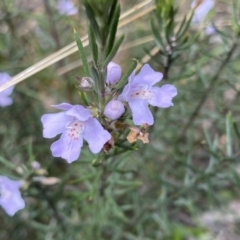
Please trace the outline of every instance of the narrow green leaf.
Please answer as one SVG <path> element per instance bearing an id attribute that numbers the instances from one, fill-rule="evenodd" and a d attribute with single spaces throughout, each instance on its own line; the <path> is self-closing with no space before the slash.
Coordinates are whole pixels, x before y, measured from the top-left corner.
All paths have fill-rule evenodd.
<path id="1" fill-rule="evenodd" d="M 93 173 L 89 174 L 80 178 L 69 181 L 69 184 L 75 184 L 83 182 L 90 179 L 94 178 L 96 174 L 94 173 L 95 174 L 91 174 Z"/>
<path id="2" fill-rule="evenodd" d="M 89 43 L 91 50 L 92 55 L 93 57 L 93 61 L 95 65 L 95 67 L 97 66 L 98 62 L 98 48 L 96 43 L 96 39 L 93 31 L 90 25 L 89 27 Z"/>
<path id="3" fill-rule="evenodd" d="M 163 50 L 165 47 L 165 45 L 162 39 L 159 31 L 155 26 L 154 21 L 153 23 L 153 19 L 151 19 L 150 22 L 151 28 L 156 42 L 159 48 Z"/>
<path id="4" fill-rule="evenodd" d="M 80 97 L 83 103 L 87 106 L 89 106 L 89 100 L 87 96 L 86 92 L 82 92 L 84 91 L 80 92 L 79 91 Z"/>
<path id="5" fill-rule="evenodd" d="M 188 168 L 187 167 L 185 171 L 184 182 L 184 186 L 185 186 L 187 187 L 191 185 L 191 170 Z M 192 158 L 191 154 L 188 154 L 187 161 L 186 161 L 188 165 L 190 165 L 192 161 Z"/>
<path id="6" fill-rule="evenodd" d="M 208 145 L 209 149 L 213 149 L 213 144 L 209 133 L 204 127 L 203 131 L 204 129 L 204 134 Z"/>
<path id="7" fill-rule="evenodd" d="M 184 24 L 182 29 L 181 32 L 179 32 L 176 36 L 176 40 L 180 40 L 185 34 L 189 28 L 189 27 L 191 23 L 194 12 L 193 11 L 190 17 L 186 23 Z"/>
<path id="8" fill-rule="evenodd" d="M 213 172 L 214 169 L 213 169 L 218 159 L 216 152 L 218 145 L 218 137 L 216 136 L 212 145 L 210 154 L 211 154 L 210 160 L 208 166 L 205 171 L 205 173 L 209 173 L 208 174 L 212 172 Z"/>
<path id="9" fill-rule="evenodd" d="M 172 5 L 170 8 L 170 14 L 169 12 L 170 18 L 167 24 L 166 29 L 166 36 L 169 44 L 170 44 L 172 40 L 171 39 L 174 33 L 174 17 L 176 12 L 173 7 Z"/>
<path id="10" fill-rule="evenodd" d="M 111 50 L 111 51 L 104 62 L 103 67 L 103 69 L 104 67 L 105 69 L 108 64 L 113 58 L 117 52 L 125 37 L 124 33 L 117 41 Z"/>
<path id="11" fill-rule="evenodd" d="M 169 55 L 165 52 L 163 52 L 160 48 L 157 54 L 152 55 L 149 50 L 144 47 L 143 46 L 143 50 L 151 59 L 152 60 L 154 61 L 163 68 L 165 68 L 164 61 L 166 56 L 167 56 Z"/>
<path id="12" fill-rule="evenodd" d="M 111 212 L 118 218 L 123 222 L 128 223 L 129 221 L 130 220 L 126 217 L 121 209 L 116 203 L 113 198 L 108 197 L 108 203 L 110 204 L 111 208 Z"/>
<path id="13" fill-rule="evenodd" d="M 232 6 L 232 10 L 233 14 L 232 15 L 232 27 L 235 32 L 238 32 L 239 30 L 239 0 L 233 0 Z"/>
<path id="14" fill-rule="evenodd" d="M 137 150 L 137 147 L 133 146 L 128 144 L 129 145 L 119 143 L 115 143 L 115 147 L 116 146 L 125 150 L 125 151 L 130 150 L 130 151 L 132 150 L 136 151 L 134 150 Z"/>
<path id="15" fill-rule="evenodd" d="M 226 148 L 227 156 L 230 157 L 232 156 L 232 140 L 231 136 L 232 122 L 232 118 L 231 113 L 228 113 L 226 117 Z"/>
<path id="16" fill-rule="evenodd" d="M 107 22 L 107 26 L 108 28 L 111 24 L 115 11 L 117 6 L 118 0 L 113 0 L 113 3 L 112 3 L 109 15 Z M 109 30 L 109 28 L 106 29 Z"/>
<path id="17" fill-rule="evenodd" d="M 6 166 L 7 167 L 11 169 L 16 169 L 16 165 L 12 163 L 4 158 L 0 156 L 0 162 Z"/>
<path id="18" fill-rule="evenodd" d="M 238 187 L 240 187 L 240 177 L 238 172 L 233 168 L 232 169 L 233 179 L 234 179 L 236 184 L 237 184 Z"/>
<path id="19" fill-rule="evenodd" d="M 112 182 L 119 185 L 129 187 L 136 187 L 141 186 L 143 185 L 142 181 L 138 180 L 133 181 L 135 180 L 128 181 L 130 180 L 125 180 L 113 179 L 109 179 L 110 184 Z"/>
<path id="20" fill-rule="evenodd" d="M 31 137 L 29 140 L 29 145 L 28 143 L 27 148 L 29 159 L 30 161 L 34 161 L 34 159 L 36 159 L 33 153 L 32 141 L 33 141 Z"/>
<path id="21" fill-rule="evenodd" d="M 240 133 L 237 125 L 235 121 L 233 121 L 233 127 L 238 138 L 240 139 Z"/>
<path id="22" fill-rule="evenodd" d="M 120 5 L 117 6 L 112 19 L 109 31 L 109 39 L 107 45 L 107 50 L 106 52 L 108 56 L 111 51 L 114 44 L 115 39 L 118 25 L 120 14 Z"/>
<path id="23" fill-rule="evenodd" d="M 186 16 L 184 16 L 184 18 L 180 25 L 180 26 L 176 34 L 177 37 L 181 32 L 184 26 L 185 26 L 186 20 Z"/>
<path id="24" fill-rule="evenodd" d="M 176 47 L 176 50 L 178 50 L 182 51 L 188 49 L 189 47 L 193 45 L 193 43 L 195 43 L 198 39 L 200 35 L 200 33 L 196 33 L 198 34 L 194 34 L 196 35 L 194 36 L 188 41 L 184 44 L 182 46 Z"/>
<path id="25" fill-rule="evenodd" d="M 94 88 L 96 93 L 98 93 L 99 87 L 99 78 L 97 70 L 96 71 L 95 67 L 92 66 L 90 69 L 91 77 L 93 79 L 94 83 Z"/>
<path id="26" fill-rule="evenodd" d="M 79 34 L 74 30 L 74 34 L 75 38 L 78 48 L 79 52 L 82 62 L 84 70 L 84 72 L 87 77 L 90 77 L 89 65 L 88 64 L 86 55 L 84 49 L 83 45 L 80 38 Z"/>
<path id="27" fill-rule="evenodd" d="M 96 20 L 94 16 L 95 16 L 94 12 L 90 4 L 86 2 L 84 4 L 86 11 L 87 16 L 89 21 L 90 21 L 90 24 L 93 30 L 98 41 L 101 42 L 101 38 L 100 29 Z"/>
<path id="28" fill-rule="evenodd" d="M 133 62 L 129 68 L 126 72 L 122 77 L 115 87 L 113 88 L 116 90 L 120 89 L 125 86 L 127 82 L 129 77 L 136 67 L 138 63 L 138 61 L 134 59 Z"/>

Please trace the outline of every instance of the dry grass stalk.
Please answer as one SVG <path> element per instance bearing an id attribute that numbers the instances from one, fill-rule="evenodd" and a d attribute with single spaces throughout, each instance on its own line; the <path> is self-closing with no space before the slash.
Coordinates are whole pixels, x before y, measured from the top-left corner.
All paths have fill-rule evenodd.
<path id="1" fill-rule="evenodd" d="M 31 76 L 44 69 L 48 67 L 66 57 L 77 51 L 76 43 L 74 42 L 73 42 L 60 50 L 49 56 L 37 63 L 26 69 L 13 77 L 12 78 L 9 82 L 1 86 L 0 87 L 0 92 L 1 92 L 11 86 L 15 85 Z M 153 0 L 147 0 L 142 3 L 137 5 L 124 13 L 122 15 L 120 18 L 120 22 L 118 27 L 120 28 L 137 19 L 148 13 L 154 9 L 156 7 L 152 6 L 148 7 L 147 9 L 143 9 L 140 13 L 135 13 L 135 12 L 148 4 L 153 2 Z M 87 36 L 85 36 L 81 38 L 84 47 L 88 45 L 88 41 Z M 123 22 L 121 20 L 127 17 L 132 14 L 132 13 L 136 14 L 132 17 L 128 19 Z"/>
<path id="2" fill-rule="evenodd" d="M 119 49 L 119 52 L 121 52 L 137 46 L 153 41 L 154 39 L 152 35 L 151 35 L 149 36 L 148 36 L 132 41 L 125 44 Z M 57 75 L 60 76 L 67 73 L 68 72 L 73 70 L 77 68 L 82 66 L 82 62 L 80 60 L 76 60 L 78 61 L 75 61 L 62 67 L 57 70 Z M 90 60 L 90 58 L 87 59 Z"/>

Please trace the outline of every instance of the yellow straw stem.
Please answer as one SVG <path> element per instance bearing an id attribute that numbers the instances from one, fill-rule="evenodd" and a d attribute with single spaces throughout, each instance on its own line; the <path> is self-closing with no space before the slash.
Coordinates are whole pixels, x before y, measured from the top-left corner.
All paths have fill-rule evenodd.
<path id="1" fill-rule="evenodd" d="M 4 91 L 6 89 L 11 86 L 15 85 L 29 77 L 46 68 L 66 57 L 74 53 L 78 50 L 75 42 L 74 42 L 45 58 L 39 62 L 31 66 L 13 77 L 12 77 L 10 81 L 0 87 L 0 92 Z M 153 1 L 154 0 L 147 0 L 142 3 L 132 7 L 132 8 L 124 13 L 120 16 L 120 21 L 118 28 L 120 28 L 137 19 L 153 10 L 155 8 L 154 6 L 150 6 L 150 8 L 145 9 L 141 12 L 135 15 L 131 18 L 123 22 L 121 20 L 125 18 L 131 14 L 142 8 Z M 88 46 L 88 37 L 86 34 L 85 36 L 81 38 L 84 47 Z"/>
<path id="2" fill-rule="evenodd" d="M 119 50 L 119 52 L 124 51 L 129 49 L 143 44 L 146 43 L 150 42 L 154 40 L 154 38 L 151 34 L 150 36 L 144 37 L 137 40 L 132 41 L 124 44 Z M 81 66 L 82 66 L 82 62 L 79 60 L 77 60 L 62 67 L 57 70 L 57 75 L 60 76 Z M 90 60 L 90 57 L 87 59 Z"/>

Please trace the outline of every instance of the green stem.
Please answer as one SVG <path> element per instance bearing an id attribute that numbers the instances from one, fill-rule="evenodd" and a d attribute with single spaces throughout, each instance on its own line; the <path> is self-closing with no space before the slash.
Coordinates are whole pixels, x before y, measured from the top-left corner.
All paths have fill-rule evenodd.
<path id="1" fill-rule="evenodd" d="M 105 73 L 105 69 L 103 65 L 105 58 L 104 54 L 105 52 L 105 48 L 104 46 L 100 46 L 99 55 L 99 63 L 98 68 L 99 82 L 99 109 L 102 114 L 104 109 L 105 103 Z"/>
<path id="2" fill-rule="evenodd" d="M 183 128 L 179 138 L 180 139 L 184 136 L 186 132 L 191 126 L 194 122 L 199 112 L 205 101 L 210 93 L 214 88 L 217 81 L 221 73 L 229 61 L 237 47 L 238 46 L 239 34 L 233 44 L 226 57 L 219 67 L 218 71 L 215 74 L 210 81 L 210 83 L 208 87 L 205 91 L 203 95 L 195 109 L 191 115 L 188 121 Z"/>

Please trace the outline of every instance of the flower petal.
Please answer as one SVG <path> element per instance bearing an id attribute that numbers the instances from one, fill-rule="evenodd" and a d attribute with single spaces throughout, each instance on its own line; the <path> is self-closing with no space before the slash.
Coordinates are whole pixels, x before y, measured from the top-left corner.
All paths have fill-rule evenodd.
<path id="1" fill-rule="evenodd" d="M 59 0 L 58 3 L 58 9 L 59 13 L 64 15 L 68 15 L 68 16 L 77 14 L 78 10 L 74 5 L 75 4 L 71 1 L 73 0 Z"/>
<path id="2" fill-rule="evenodd" d="M 0 200 L 0 204 L 5 211 L 8 215 L 12 216 L 18 211 L 24 208 L 25 207 L 25 203 L 21 196 L 19 189 L 18 192 L 13 192 L 15 193 L 9 192 L 5 195 L 6 194 L 1 195 Z"/>
<path id="3" fill-rule="evenodd" d="M 43 126 L 43 137 L 48 138 L 52 138 L 61 133 L 64 132 L 65 129 L 67 124 L 74 118 L 66 115 L 65 112 L 59 112 L 61 113 L 45 114 L 43 115 L 41 119 Z"/>
<path id="4" fill-rule="evenodd" d="M 13 102 L 12 98 L 11 98 L 7 96 L 2 96 L 1 94 L 3 93 L 0 93 L 0 107 L 3 107 L 10 106 Z"/>
<path id="5" fill-rule="evenodd" d="M 77 140 L 68 137 L 67 132 L 64 132 L 60 138 L 60 139 L 53 143 L 51 146 L 52 155 L 55 157 L 60 157 L 66 160 L 67 160 L 68 163 L 71 163 L 79 158 L 81 150 L 81 148 L 83 145 L 83 139 L 81 134 Z"/>
<path id="6" fill-rule="evenodd" d="M 206 0 L 200 1 L 194 0 L 193 2 L 192 0 L 191 9 L 192 7 L 195 11 L 194 14 L 192 18 L 192 23 L 199 23 L 203 21 L 208 14 L 211 9 L 214 8 L 215 3 L 214 0 Z"/>
<path id="7" fill-rule="evenodd" d="M 149 86 L 153 86 L 153 85 L 161 80 L 163 76 L 163 74 L 159 72 L 155 72 L 148 64 L 145 64 L 141 69 L 139 73 L 134 77 L 133 82 L 133 83 L 144 84 L 148 85 Z"/>
<path id="8" fill-rule="evenodd" d="M 123 101 L 129 101 L 133 85 L 132 87 L 132 85 L 135 74 L 135 71 L 133 71 L 129 77 L 128 79 L 128 83 L 124 88 L 121 94 L 119 95 L 118 100 Z"/>
<path id="9" fill-rule="evenodd" d="M 129 105 L 132 111 L 132 115 L 134 124 L 136 125 L 140 125 L 145 124 L 152 125 L 154 122 L 153 116 L 148 107 L 148 102 L 144 99 L 136 99 L 138 100 L 133 100 L 129 101 Z"/>
<path id="10" fill-rule="evenodd" d="M 1 73 L 0 74 L 0 85 L 2 85 L 10 81 L 11 77 L 8 73 L 3 72 Z M 12 94 L 14 87 L 15 86 L 10 86 L 12 87 L 9 87 L 0 93 L 0 96 L 8 96 Z"/>
<path id="11" fill-rule="evenodd" d="M 121 94 L 118 96 L 118 100 L 123 101 L 128 101 L 130 97 L 131 89 L 131 85 L 129 82 L 124 88 Z"/>
<path id="12" fill-rule="evenodd" d="M 20 188 L 23 184 L 23 182 L 18 180 L 12 180 L 5 176 L 0 176 L 0 193 L 3 187 L 8 189 L 12 189 L 10 190 L 13 191 Z"/>
<path id="13" fill-rule="evenodd" d="M 83 138 L 88 142 L 90 150 L 94 153 L 96 153 L 100 152 L 103 147 L 105 143 L 111 139 L 111 134 L 103 128 L 101 124 L 94 118 L 91 118 L 85 122 L 84 130 L 83 134 Z"/>
<path id="14" fill-rule="evenodd" d="M 25 205 L 24 201 L 21 196 L 19 188 L 23 185 L 22 181 L 20 181 L 12 180 L 5 176 L 0 176 L 0 204 L 5 211 L 8 215 L 12 216 L 19 210 L 25 207 Z"/>
<path id="15" fill-rule="evenodd" d="M 15 86 L 10 86 L 12 87 L 9 87 L 0 93 L 0 95 L 7 96 L 11 95 L 13 91 L 14 87 Z"/>
<path id="16" fill-rule="evenodd" d="M 87 109 L 80 105 L 75 105 L 65 113 L 67 114 L 67 115 L 75 117 L 80 121 L 85 121 L 92 117 L 91 111 L 88 109 Z"/>
<path id="17" fill-rule="evenodd" d="M 167 108 L 171 106 L 173 106 L 172 99 L 174 97 L 177 95 L 177 91 L 176 87 L 170 84 L 166 84 L 161 87 L 153 87 L 152 89 L 153 97 L 150 101 L 149 99 L 149 104 L 162 108 Z"/>
<path id="18" fill-rule="evenodd" d="M 74 106 L 68 103 L 60 103 L 62 104 L 54 105 L 50 105 L 53 107 L 57 109 L 65 110 L 66 111 L 72 108 Z"/>

